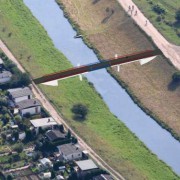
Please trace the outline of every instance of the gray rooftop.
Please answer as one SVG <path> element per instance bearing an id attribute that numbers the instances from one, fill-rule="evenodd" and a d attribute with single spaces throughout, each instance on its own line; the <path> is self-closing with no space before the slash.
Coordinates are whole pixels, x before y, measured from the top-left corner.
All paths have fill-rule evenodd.
<path id="1" fill-rule="evenodd" d="M 90 159 L 88 160 L 77 161 L 75 162 L 79 168 L 83 171 L 89 170 L 96 169 L 98 168 L 94 162 Z"/>
<path id="2" fill-rule="evenodd" d="M 21 88 L 9 89 L 8 91 L 11 95 L 13 98 L 23 97 L 24 96 L 32 95 L 32 92 L 29 87 L 23 87 L 25 88 Z"/>
<path id="3" fill-rule="evenodd" d="M 57 123 L 52 117 L 48 117 L 48 118 L 34 119 L 29 121 L 33 124 L 34 127 L 38 127 L 49 126 L 56 125 Z"/>
<path id="4" fill-rule="evenodd" d="M 2 73 L 0 73 L 0 77 L 1 79 L 4 78 L 12 77 L 12 76 L 11 72 L 7 71 L 2 71 Z"/>
<path id="5" fill-rule="evenodd" d="M 62 133 L 58 130 L 51 130 L 47 131 L 45 135 L 47 136 L 50 141 L 54 141 L 61 138 L 61 139 L 65 138 L 65 134 Z"/>
<path id="6" fill-rule="evenodd" d="M 58 146 L 56 147 L 60 150 L 59 151 L 63 153 L 63 155 L 67 155 L 65 156 L 70 155 L 76 153 L 81 153 L 82 152 L 81 149 L 74 145 L 70 143 L 71 144 L 66 144 Z"/>
<path id="7" fill-rule="evenodd" d="M 24 109 L 32 107 L 42 106 L 41 105 L 39 101 L 40 100 L 34 99 L 26 99 L 28 100 L 24 100 L 17 103 L 15 104 L 17 105 L 19 109 Z"/>

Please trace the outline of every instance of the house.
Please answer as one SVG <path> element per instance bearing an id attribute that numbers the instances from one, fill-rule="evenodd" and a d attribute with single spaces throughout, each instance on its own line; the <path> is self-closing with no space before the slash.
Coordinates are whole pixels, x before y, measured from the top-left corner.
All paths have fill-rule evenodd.
<path id="1" fill-rule="evenodd" d="M 107 174 L 101 174 L 92 178 L 94 179 L 92 180 L 113 180 L 113 177 L 111 175 Z"/>
<path id="2" fill-rule="evenodd" d="M 78 167 L 78 170 L 81 171 L 88 171 L 96 169 L 98 169 L 98 168 L 94 162 L 90 159 L 89 160 L 75 161 L 75 163 Z"/>
<path id="3" fill-rule="evenodd" d="M 45 134 L 45 135 L 51 143 L 52 142 L 53 142 L 66 139 L 66 135 L 60 132 L 60 130 L 48 130 Z"/>
<path id="4" fill-rule="evenodd" d="M 28 113 L 32 115 L 41 113 L 41 106 L 40 102 L 36 99 L 29 99 L 21 101 L 17 103 L 16 104 L 16 105 L 19 110 L 19 112 L 21 115 L 22 116 L 26 115 Z"/>
<path id="5" fill-rule="evenodd" d="M 44 159 L 40 159 L 39 162 L 41 163 L 42 167 L 46 168 L 53 167 L 53 165 L 51 161 L 47 158 L 42 158 Z"/>
<path id="6" fill-rule="evenodd" d="M 51 177 L 51 172 L 47 172 L 43 173 L 43 179 L 50 179 Z"/>
<path id="7" fill-rule="evenodd" d="M 79 147 L 75 146 L 76 145 L 69 143 L 71 144 L 66 144 L 58 146 L 57 147 L 59 151 L 61 157 L 63 157 L 63 160 L 67 161 L 65 162 L 81 159 L 82 157 L 82 152 Z"/>
<path id="8" fill-rule="evenodd" d="M 7 82 L 11 80 L 12 75 L 11 72 L 7 71 L 2 71 L 0 74 L 0 83 L 2 83 L 2 84 Z"/>
<path id="9" fill-rule="evenodd" d="M 57 125 L 57 122 L 51 117 L 47 117 L 49 118 L 44 118 L 38 119 L 30 120 L 31 124 L 32 124 L 36 131 L 36 134 L 40 133 L 39 132 L 39 128 L 42 128 L 43 130 L 51 128 L 49 129 L 53 129 L 53 127 Z"/>
<path id="10" fill-rule="evenodd" d="M 31 99 L 32 99 L 33 96 L 31 95 L 33 95 L 32 92 L 29 87 L 26 87 L 22 88 L 18 88 L 10 89 L 8 90 L 10 98 L 11 99 L 16 103 L 17 103 L 24 100 Z"/>

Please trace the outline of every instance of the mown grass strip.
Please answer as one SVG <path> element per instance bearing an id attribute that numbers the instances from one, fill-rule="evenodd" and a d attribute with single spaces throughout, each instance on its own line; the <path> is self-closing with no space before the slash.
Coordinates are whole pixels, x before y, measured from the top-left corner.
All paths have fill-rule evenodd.
<path id="1" fill-rule="evenodd" d="M 96 152 L 115 169 L 122 173 L 127 179 L 158 179 L 179 179 L 179 177 L 173 173 L 171 169 L 162 162 L 145 147 L 125 126 L 122 122 L 117 119 L 114 115 L 112 115 L 103 101 L 93 88 L 89 85 L 87 81 L 79 82 L 78 78 L 73 78 L 61 82 L 59 87 L 51 87 L 41 86 L 41 88 L 58 110 L 65 117 L 68 122 L 83 138 L 89 145 L 91 145 Z M 53 72 L 71 67 L 70 63 L 67 60 L 54 46 L 43 27 L 39 23 L 32 15 L 28 9 L 21 0 L 12 1 L 14 0 L 0 0 L 1 5 L 0 20 L 0 36 L 12 51 L 26 69 L 34 78 L 44 74 Z M 72 120 L 71 107 L 77 102 L 82 103 L 88 106 L 90 112 L 87 118 L 84 122 L 79 122 Z"/>

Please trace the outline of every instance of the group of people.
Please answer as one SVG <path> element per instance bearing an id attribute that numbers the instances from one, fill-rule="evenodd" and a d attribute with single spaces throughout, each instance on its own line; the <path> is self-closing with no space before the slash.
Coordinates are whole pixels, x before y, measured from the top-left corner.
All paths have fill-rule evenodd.
<path id="1" fill-rule="evenodd" d="M 136 10 L 134 11 L 134 5 L 130 6 L 129 4 L 128 12 L 130 12 L 132 16 L 133 12 L 134 12 L 134 16 L 137 16 L 138 15 L 138 11 Z M 148 22 L 146 19 L 145 24 L 146 27 L 148 23 Z"/>
<path id="2" fill-rule="evenodd" d="M 133 12 L 134 12 L 134 5 L 131 6 L 133 7 L 129 6 L 128 13 L 130 11 L 132 16 Z M 134 14 L 135 17 L 137 14 L 137 9 Z"/>

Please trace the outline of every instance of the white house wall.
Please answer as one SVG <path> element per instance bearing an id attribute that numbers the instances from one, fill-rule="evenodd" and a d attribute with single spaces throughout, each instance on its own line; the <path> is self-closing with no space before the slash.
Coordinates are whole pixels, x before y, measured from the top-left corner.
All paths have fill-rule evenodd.
<path id="1" fill-rule="evenodd" d="M 36 114 L 36 107 L 30 107 L 32 108 L 24 109 L 23 109 L 20 111 L 22 116 L 23 116 L 28 113 L 32 114 L 30 115 L 39 114 L 41 111 L 41 106 L 38 106 L 37 109 L 38 107 L 37 112 Z"/>

